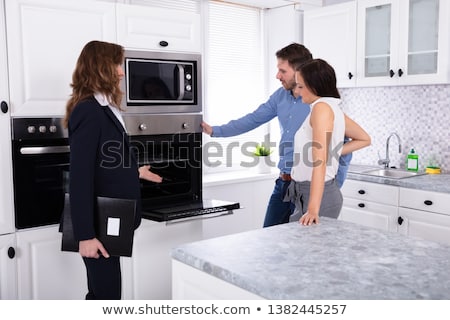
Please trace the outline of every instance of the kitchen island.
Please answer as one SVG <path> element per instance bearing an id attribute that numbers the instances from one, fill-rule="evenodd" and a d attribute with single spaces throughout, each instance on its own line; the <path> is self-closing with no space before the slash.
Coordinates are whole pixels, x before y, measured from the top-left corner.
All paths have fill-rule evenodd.
<path id="1" fill-rule="evenodd" d="M 450 299 L 450 247 L 445 245 L 401 235 L 334 219 L 322 218 L 319 224 L 307 227 L 294 223 L 290 223 L 177 246 L 172 251 L 173 271 L 172 286 L 172 299 L 283 299 L 289 300 L 306 299 L 366 299 Z"/>

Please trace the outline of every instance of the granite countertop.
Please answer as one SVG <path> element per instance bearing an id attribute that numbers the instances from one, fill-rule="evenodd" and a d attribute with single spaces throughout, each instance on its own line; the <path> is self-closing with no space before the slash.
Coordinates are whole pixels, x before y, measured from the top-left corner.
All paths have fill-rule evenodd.
<path id="1" fill-rule="evenodd" d="M 321 218 L 320 224 L 307 227 L 294 223 L 290 223 L 177 246 L 172 251 L 173 258 L 213 276 L 267 299 L 366 299 L 450 299 L 450 246 L 405 236 L 334 219 Z"/>
<path id="2" fill-rule="evenodd" d="M 427 174 L 421 175 L 400 179 L 384 177 L 372 176 L 364 174 L 360 172 L 381 168 L 378 166 L 374 166 L 351 164 L 348 172 L 347 179 L 378 183 L 383 184 L 397 186 L 401 187 L 446 193 L 450 193 L 450 174 Z"/>

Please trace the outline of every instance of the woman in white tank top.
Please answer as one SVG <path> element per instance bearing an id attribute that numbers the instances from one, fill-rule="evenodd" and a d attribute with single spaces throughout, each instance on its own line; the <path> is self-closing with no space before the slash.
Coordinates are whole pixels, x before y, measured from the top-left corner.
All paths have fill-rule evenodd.
<path id="1" fill-rule="evenodd" d="M 345 135 L 354 138 L 345 145 L 346 153 L 354 151 L 370 144 L 370 138 L 365 131 L 343 113 L 339 105 L 341 101 L 336 84 L 336 76 L 334 70 L 326 61 L 319 59 L 314 59 L 303 64 L 297 68 L 295 76 L 297 93 L 301 96 L 304 103 L 310 104 L 311 112 L 295 135 L 294 146 L 294 164 L 291 175 L 293 179 L 285 199 L 294 202 L 296 208 L 289 221 L 298 221 L 304 225 L 310 225 L 319 222 L 319 216 L 338 218 L 342 206 L 342 193 L 334 181 L 339 165 L 339 158 L 343 149 Z"/>

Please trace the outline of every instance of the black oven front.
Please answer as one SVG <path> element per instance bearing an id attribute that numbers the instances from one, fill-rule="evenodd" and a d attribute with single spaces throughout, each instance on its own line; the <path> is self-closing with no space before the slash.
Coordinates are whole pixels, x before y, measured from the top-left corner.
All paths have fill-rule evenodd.
<path id="1" fill-rule="evenodd" d="M 54 224 L 59 222 L 64 203 L 64 194 L 67 190 L 69 169 L 69 147 L 67 135 L 61 124 L 61 118 L 12 118 L 13 178 L 15 217 L 15 224 L 18 229 Z"/>
<path id="2" fill-rule="evenodd" d="M 155 114 L 151 115 L 129 115 L 124 118 L 133 148 L 138 157 L 139 165 L 150 165 L 152 171 L 160 175 L 164 179 L 160 184 L 141 180 L 142 216 L 146 218 L 157 221 L 180 221 L 188 219 L 204 218 L 231 213 L 231 210 L 239 208 L 239 203 L 228 202 L 216 200 L 202 199 L 202 149 L 201 114 Z"/>

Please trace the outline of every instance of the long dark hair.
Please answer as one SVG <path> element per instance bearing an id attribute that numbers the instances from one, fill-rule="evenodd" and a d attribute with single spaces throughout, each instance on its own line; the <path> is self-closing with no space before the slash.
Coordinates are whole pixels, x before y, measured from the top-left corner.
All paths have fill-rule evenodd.
<path id="1" fill-rule="evenodd" d="M 325 60 L 319 59 L 314 59 L 297 66 L 296 71 L 301 73 L 304 83 L 309 89 L 313 93 L 317 96 L 322 97 L 329 97 L 340 98 L 340 95 L 336 86 L 336 77 L 334 69 Z"/>
<path id="2" fill-rule="evenodd" d="M 124 48 L 117 44 L 99 41 L 91 41 L 85 45 L 81 52 L 77 61 L 75 69 L 72 76 L 72 94 L 66 105 L 66 114 L 63 123 L 67 128 L 70 116 L 75 106 L 80 102 L 92 96 L 96 92 L 104 94 L 109 97 L 114 106 L 121 110 L 120 104 L 123 94 L 120 89 L 119 85 L 120 79 L 117 73 L 117 66 L 123 63 L 124 55 Z"/>

